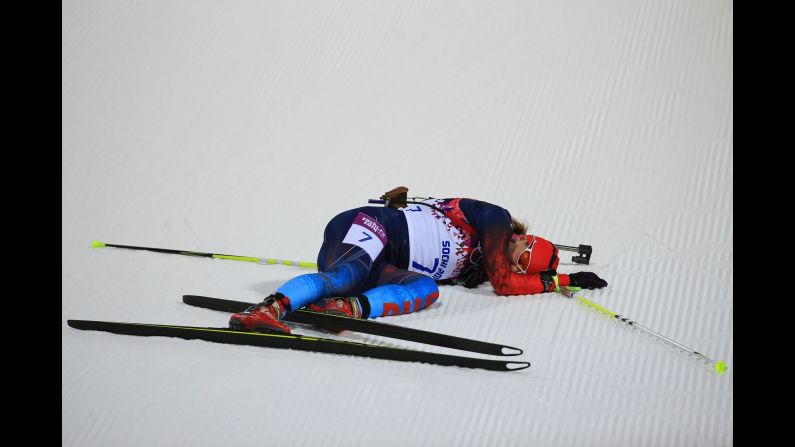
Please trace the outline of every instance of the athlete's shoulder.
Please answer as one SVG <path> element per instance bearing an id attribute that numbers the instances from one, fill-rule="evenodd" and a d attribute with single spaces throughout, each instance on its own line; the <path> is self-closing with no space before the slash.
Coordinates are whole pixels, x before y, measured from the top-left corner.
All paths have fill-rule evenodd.
<path id="1" fill-rule="evenodd" d="M 476 228 L 479 234 L 485 234 L 486 228 L 510 228 L 511 216 L 508 210 L 500 206 L 487 202 L 475 199 L 463 198 L 458 203 L 460 210 L 471 225 Z"/>
<path id="2" fill-rule="evenodd" d="M 488 212 L 499 211 L 503 211 L 507 212 L 506 209 L 498 205 L 488 202 L 480 200 L 468 198 L 460 198 L 455 200 L 457 200 L 462 209 L 469 209 L 475 211 Z"/>
<path id="3" fill-rule="evenodd" d="M 438 204 L 442 204 L 446 205 L 450 204 L 461 205 L 473 206 L 490 207 L 503 208 L 498 205 L 481 200 L 471 198 L 463 197 L 455 197 L 453 198 L 431 198 L 426 201 L 429 202 L 434 202 Z"/>

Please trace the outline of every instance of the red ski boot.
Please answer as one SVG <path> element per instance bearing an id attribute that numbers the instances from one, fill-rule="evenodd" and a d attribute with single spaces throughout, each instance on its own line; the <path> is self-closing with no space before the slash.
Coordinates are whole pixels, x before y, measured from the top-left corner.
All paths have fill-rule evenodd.
<path id="1" fill-rule="evenodd" d="M 353 318 L 361 318 L 361 308 L 358 299 L 354 297 L 350 297 L 348 298 L 329 298 L 320 300 L 310 305 L 309 308 L 315 312 Z"/>
<path id="2" fill-rule="evenodd" d="M 279 292 L 268 297 L 262 302 L 252 306 L 242 312 L 232 315 L 229 322 L 229 327 L 235 330 L 239 330 L 265 332 L 291 333 L 290 328 L 279 320 L 286 315 L 289 303 L 289 299 L 280 294 Z"/>

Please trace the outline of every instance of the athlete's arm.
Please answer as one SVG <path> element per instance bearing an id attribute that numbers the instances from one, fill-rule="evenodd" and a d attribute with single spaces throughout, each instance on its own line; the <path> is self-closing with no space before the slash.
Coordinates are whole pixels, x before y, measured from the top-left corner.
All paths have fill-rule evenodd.
<path id="1" fill-rule="evenodd" d="M 474 227 L 480 237 L 483 253 L 481 264 L 497 294 L 502 295 L 522 295 L 549 292 L 559 286 L 565 286 L 570 285 L 568 275 L 557 275 L 554 270 L 548 270 L 540 273 L 526 274 L 512 272 L 511 267 L 512 262 L 509 257 L 507 248 L 512 234 L 510 213 L 503 208 L 489 203 L 470 199 L 462 199 L 460 203 L 461 208 L 470 224 Z"/>

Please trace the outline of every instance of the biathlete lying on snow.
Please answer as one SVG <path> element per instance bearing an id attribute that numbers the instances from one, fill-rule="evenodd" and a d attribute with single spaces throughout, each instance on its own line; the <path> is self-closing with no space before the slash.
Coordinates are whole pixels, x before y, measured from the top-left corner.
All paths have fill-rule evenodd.
<path id="1" fill-rule="evenodd" d="M 554 291 L 563 286 L 591 289 L 606 287 L 608 283 L 591 272 L 556 274 L 559 259 L 557 247 L 542 237 L 527 234 L 526 226 L 514 219 L 506 209 L 486 202 L 466 198 L 430 199 L 408 205 L 405 200 L 407 188 L 399 187 L 381 196 L 397 198 L 387 207 L 361 207 L 340 213 L 327 224 L 317 261 L 318 273 L 304 274 L 288 281 L 262 302 L 232 316 L 229 323 L 231 329 L 290 333 L 289 327 L 280 321 L 287 313 L 307 306 L 314 311 L 363 319 L 416 312 L 433 304 L 439 297 L 438 284 L 459 284 L 471 288 L 489 280 L 497 295 L 524 295 Z"/>

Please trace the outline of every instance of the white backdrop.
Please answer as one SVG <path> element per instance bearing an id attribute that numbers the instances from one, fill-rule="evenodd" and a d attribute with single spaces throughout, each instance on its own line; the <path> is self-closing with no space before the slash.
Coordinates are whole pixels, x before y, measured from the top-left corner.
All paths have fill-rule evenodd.
<path id="1" fill-rule="evenodd" d="M 732 2 L 725 0 L 489 1 L 82 1 L 63 1 L 62 360 L 62 439 L 64 445 L 356 445 L 501 446 L 505 445 L 724 446 L 733 444 L 733 321 Z M 66 326 L 68 318 L 224 326 L 229 316 L 181 304 L 181 294 L 191 293 L 255 301 L 304 269 L 89 247 L 93 241 L 314 261 L 326 221 L 340 211 L 359 206 L 397 185 L 410 186 L 410 195 L 477 198 L 502 205 L 529 224 L 531 231 L 565 245 L 590 244 L 595 248 L 591 269 L 611 284 L 585 296 L 731 366 L 722 378 L 672 350 L 557 294 L 498 298 L 487 284 L 475 290 L 442 286 L 440 301 L 427 311 L 388 319 L 391 323 L 520 346 L 533 367 L 522 372 L 500 373 L 308 353 L 77 331 Z M 348 339 L 460 354 L 456 351 L 347 333 Z M 583 269 L 569 262 L 561 265 L 562 273 Z"/>

